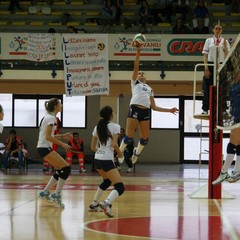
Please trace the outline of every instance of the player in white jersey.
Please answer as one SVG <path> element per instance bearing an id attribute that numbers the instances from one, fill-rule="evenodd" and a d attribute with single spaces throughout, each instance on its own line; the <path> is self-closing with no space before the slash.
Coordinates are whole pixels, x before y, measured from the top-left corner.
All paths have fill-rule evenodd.
<path id="1" fill-rule="evenodd" d="M 1 105 L 0 106 L 0 121 L 2 121 L 4 117 L 4 111 Z M 0 134 L 1 134 L 3 130 L 3 126 L 0 122 Z"/>
<path id="2" fill-rule="evenodd" d="M 100 111 L 100 116 L 101 118 L 96 126 L 93 131 L 93 135 L 91 144 L 91 148 L 95 153 L 94 159 L 95 163 L 96 169 L 103 179 L 103 182 L 99 186 L 95 194 L 94 199 L 92 203 L 89 207 L 89 211 L 93 212 L 104 211 L 105 214 L 110 217 L 114 217 L 111 210 L 112 205 L 111 204 L 118 196 L 122 195 L 125 190 L 125 188 L 118 170 L 117 169 L 114 162 L 114 149 L 120 158 L 122 157 L 122 153 L 119 148 L 118 143 L 118 137 L 120 133 L 120 125 L 112 122 L 111 121 L 113 117 L 113 109 L 109 106 L 104 106 Z M 99 203 L 99 200 L 105 190 L 109 188 L 113 184 L 114 188 L 103 202 Z"/>
<path id="3" fill-rule="evenodd" d="M 62 111 L 62 105 L 58 98 L 53 98 L 45 102 L 45 106 L 47 113 L 45 117 L 41 120 L 40 127 L 39 137 L 37 147 L 39 155 L 44 159 L 46 159 L 56 170 L 56 171 L 51 178 L 46 186 L 43 191 L 39 192 L 38 197 L 45 200 L 49 202 L 54 202 L 59 208 L 64 208 L 64 204 L 62 203 L 62 199 L 61 194 L 63 186 L 71 171 L 69 164 L 56 152 L 52 148 L 53 143 L 58 145 L 62 147 L 67 151 L 72 147 L 58 139 L 64 139 L 69 140 L 73 135 L 69 133 L 54 135 L 54 132 L 56 128 L 56 116 L 58 112 Z M 57 184 L 56 189 L 53 193 L 49 193 L 55 184 Z"/>
<path id="4" fill-rule="evenodd" d="M 0 106 L 0 120 L 1 122 L 4 118 L 4 111 L 1 105 Z M 0 143 L 0 155 L 3 155 L 5 149 L 5 145 L 2 143 Z M 3 126 L 0 122 L 0 136 L 2 134 L 3 128 Z"/>
<path id="5" fill-rule="evenodd" d="M 134 150 L 132 158 L 132 163 L 135 164 L 142 151 L 144 147 L 148 142 L 149 131 L 150 125 L 150 109 L 160 112 L 169 112 L 175 114 L 179 111 L 176 107 L 170 108 L 164 108 L 160 107 L 155 104 L 154 95 L 152 88 L 146 84 L 146 75 L 143 71 L 139 71 L 140 54 L 141 48 L 137 48 L 137 51 L 134 63 L 134 68 L 131 81 L 132 97 L 130 103 L 130 107 L 126 125 L 126 135 L 122 141 L 120 148 L 121 151 L 124 152 L 125 147 L 133 142 L 133 138 L 137 128 L 139 125 L 140 133 L 140 139 L 137 146 Z"/>
<path id="6" fill-rule="evenodd" d="M 208 64 L 207 63 L 211 64 L 215 62 L 216 51 L 216 47 L 219 47 L 219 63 L 222 63 L 227 55 L 230 49 L 230 45 L 227 39 L 222 37 L 221 35 L 223 30 L 221 24 L 217 24 L 213 26 L 213 33 L 214 33 L 213 37 L 206 39 L 202 52 L 204 55 L 204 64 Z M 213 86 L 214 68 L 215 67 L 206 65 L 205 66 L 203 81 L 203 93 L 202 110 L 203 110 L 202 114 L 208 114 L 209 106 L 209 89 L 212 84 Z"/>

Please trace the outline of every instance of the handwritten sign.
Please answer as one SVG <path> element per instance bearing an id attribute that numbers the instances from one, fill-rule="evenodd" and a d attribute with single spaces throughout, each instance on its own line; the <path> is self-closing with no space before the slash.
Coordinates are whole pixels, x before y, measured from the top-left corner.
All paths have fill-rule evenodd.
<path id="1" fill-rule="evenodd" d="M 37 34 L 33 33 L 35 34 L 28 34 L 27 44 L 27 48 L 26 59 L 32 61 L 41 62 L 45 61 L 49 61 L 53 59 L 53 34 Z"/>
<path id="2" fill-rule="evenodd" d="M 109 94 L 109 80 L 108 57 L 108 40 L 106 34 L 90 34 L 86 35 L 72 34 L 63 34 L 63 51 L 64 69 L 65 87 L 65 91 L 67 96 L 87 95 L 96 95 Z"/>

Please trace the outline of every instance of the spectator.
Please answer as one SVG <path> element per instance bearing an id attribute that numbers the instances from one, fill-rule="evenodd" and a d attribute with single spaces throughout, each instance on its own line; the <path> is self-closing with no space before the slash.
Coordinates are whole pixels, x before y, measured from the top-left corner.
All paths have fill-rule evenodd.
<path id="1" fill-rule="evenodd" d="M 148 2 L 145 0 L 143 0 L 139 9 L 140 23 L 145 32 L 150 32 L 149 22 L 150 8 Z"/>
<path id="2" fill-rule="evenodd" d="M 232 0 L 230 1 L 231 5 L 231 12 L 234 13 L 239 13 L 239 4 L 240 0 Z"/>
<path id="3" fill-rule="evenodd" d="M 160 22 L 164 22 L 167 20 L 170 23 L 172 23 L 173 7 L 173 0 L 159 0 L 151 6 L 151 12 L 154 18 L 155 23 L 158 24 Z M 166 17 L 166 20 L 164 19 L 162 18 L 165 17 Z"/>
<path id="4" fill-rule="evenodd" d="M 53 28 L 49 28 L 48 33 L 56 33 L 56 30 Z"/>
<path id="5" fill-rule="evenodd" d="M 197 21 L 197 26 L 193 29 L 193 33 L 196 34 L 209 34 L 209 28 L 206 26 L 204 26 L 204 19 L 200 18 L 198 18 Z"/>
<path id="6" fill-rule="evenodd" d="M 193 20 L 193 28 L 197 27 L 197 20 L 200 18 L 204 20 L 204 26 L 208 27 L 209 25 L 209 13 L 207 8 L 205 7 L 204 0 L 198 0 L 197 3 L 197 5 L 193 12 L 194 17 Z"/>
<path id="7" fill-rule="evenodd" d="M 175 25 L 172 30 L 172 33 L 175 34 L 191 34 L 191 31 L 188 26 L 185 25 L 182 18 L 177 18 L 176 21 Z"/>
<path id="8" fill-rule="evenodd" d="M 19 171 L 23 171 L 22 170 L 24 166 L 24 155 L 22 149 L 23 149 L 23 145 L 22 138 L 16 135 L 16 131 L 13 129 L 11 129 L 5 143 L 6 149 L 4 153 L 3 164 L 3 168 L 6 169 L 8 168 L 9 160 L 10 157 L 13 157 L 18 158 L 19 164 Z"/>
<path id="9" fill-rule="evenodd" d="M 79 164 L 79 172 L 86 172 L 86 170 L 84 166 L 84 149 L 83 140 L 79 137 L 79 133 L 75 132 L 74 131 L 73 136 L 69 141 L 68 144 L 71 146 L 71 150 L 69 151 L 67 151 L 66 158 L 67 163 L 71 166 L 72 164 L 72 160 L 73 156 L 76 156 L 78 158 Z"/>
<path id="10" fill-rule="evenodd" d="M 78 29 L 77 29 L 73 26 L 67 26 L 67 32 L 70 33 L 78 33 Z"/>
<path id="11" fill-rule="evenodd" d="M 20 7 L 19 0 L 10 0 L 10 4 L 8 10 L 9 11 L 11 12 L 9 13 L 15 13 L 15 6 L 18 12 L 23 12 L 24 10 Z"/>
<path id="12" fill-rule="evenodd" d="M 116 25 L 120 25 L 120 21 L 122 13 L 122 9 L 121 7 L 123 4 L 123 0 L 112 0 L 112 4 L 115 6 L 116 10 L 116 14 L 115 21 Z"/>
<path id="13" fill-rule="evenodd" d="M 178 0 L 178 5 L 176 7 L 176 13 L 181 14 L 181 16 L 185 22 L 187 20 L 187 16 L 189 13 L 190 8 L 189 7 L 189 1 L 187 0 Z"/>
<path id="14" fill-rule="evenodd" d="M 116 8 L 111 2 L 111 0 L 105 0 L 103 3 L 102 13 L 103 31 L 105 33 L 107 33 L 111 31 L 111 29 L 115 22 L 116 16 Z"/>

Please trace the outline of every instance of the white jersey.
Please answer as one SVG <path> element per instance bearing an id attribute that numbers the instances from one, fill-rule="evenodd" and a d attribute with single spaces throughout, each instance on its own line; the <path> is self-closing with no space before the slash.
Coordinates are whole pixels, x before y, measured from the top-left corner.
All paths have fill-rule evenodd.
<path id="1" fill-rule="evenodd" d="M 150 99 L 151 96 L 155 96 L 154 95 L 152 88 L 146 84 L 141 82 L 142 81 L 136 80 L 131 80 L 131 83 L 132 97 L 130 101 L 130 105 L 138 105 L 143 106 L 147 108 L 150 108 L 151 104 Z"/>
<path id="2" fill-rule="evenodd" d="M 222 63 L 224 60 L 225 56 L 223 51 L 224 45 L 224 38 L 221 37 L 217 39 L 214 35 L 213 37 L 206 39 L 203 49 L 202 53 L 204 54 L 208 54 L 208 62 L 215 62 L 216 48 L 214 47 L 218 46 L 220 48 L 219 55 L 219 61 Z M 230 45 L 228 41 L 226 39 L 226 45 L 228 52 L 230 49 Z"/>
<path id="3" fill-rule="evenodd" d="M 51 125 L 53 126 L 51 135 L 54 136 L 54 132 L 56 128 L 56 116 L 48 113 L 42 120 L 40 128 L 39 137 L 38 141 L 37 148 L 46 148 L 50 147 L 52 148 L 53 143 L 48 141 L 46 138 L 46 131 L 48 126 Z"/>
<path id="4" fill-rule="evenodd" d="M 109 138 L 107 141 L 106 145 L 102 145 L 99 141 L 100 146 L 96 153 L 95 154 L 95 159 L 102 160 L 114 160 L 114 150 L 112 144 L 112 138 Z M 119 134 L 120 132 L 120 125 L 112 122 L 109 122 L 107 126 L 112 136 L 115 134 Z M 95 127 L 92 134 L 93 136 L 98 137 L 97 132 L 97 126 L 95 126 Z"/>

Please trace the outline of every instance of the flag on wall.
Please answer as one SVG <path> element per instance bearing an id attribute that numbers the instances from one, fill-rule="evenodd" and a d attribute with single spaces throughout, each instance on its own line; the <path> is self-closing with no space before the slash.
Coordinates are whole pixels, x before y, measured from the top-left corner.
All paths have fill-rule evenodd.
<path id="1" fill-rule="evenodd" d="M 108 38 L 106 34 L 90 34 L 86 35 L 74 34 L 63 34 L 63 54 L 64 68 L 65 90 L 67 96 L 90 95 L 96 95 L 109 94 L 109 79 L 108 56 Z"/>
<path id="2" fill-rule="evenodd" d="M 51 61 L 53 58 L 53 34 L 40 34 L 34 33 L 32 34 L 28 34 L 27 45 L 26 59 L 32 61 L 40 62 L 47 61 Z"/>

